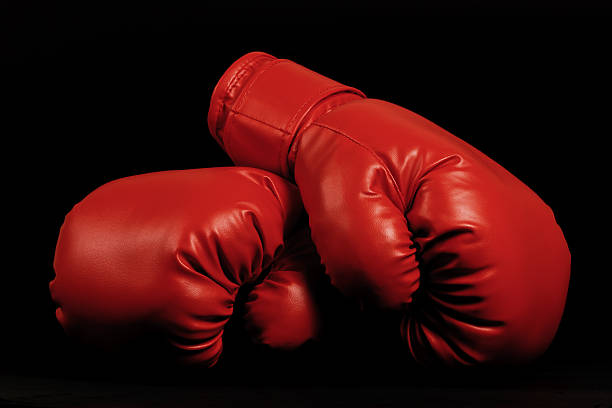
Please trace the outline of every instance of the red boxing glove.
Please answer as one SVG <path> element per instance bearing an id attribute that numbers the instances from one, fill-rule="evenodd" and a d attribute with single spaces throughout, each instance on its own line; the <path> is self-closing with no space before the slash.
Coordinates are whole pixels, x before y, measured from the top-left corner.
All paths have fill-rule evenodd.
<path id="1" fill-rule="evenodd" d="M 363 93 L 322 76 L 292 62 L 261 53 L 249 53 L 233 64 L 223 76 L 213 92 L 208 118 L 210 131 L 236 164 L 268 169 L 296 181 L 309 217 L 313 240 L 332 281 L 340 290 L 367 303 L 402 311 L 401 333 L 416 360 L 425 364 L 441 363 L 450 364 L 513 363 L 529 360 L 543 353 L 554 337 L 564 309 L 570 271 L 570 253 L 551 210 L 533 191 L 484 154 L 429 121 L 401 107 L 380 100 L 366 99 Z"/>
<path id="2" fill-rule="evenodd" d="M 294 348 L 317 335 L 319 320 L 311 285 L 317 272 L 322 273 L 319 259 L 305 231 L 295 229 L 303 210 L 296 187 L 277 176 L 257 169 L 237 168 L 216 168 L 153 173 L 124 178 L 108 183 L 91 193 L 68 214 L 61 229 L 54 260 L 56 278 L 49 284 L 53 300 L 58 303 L 57 318 L 68 334 L 97 345 L 112 346 L 131 340 L 144 332 L 160 333 L 179 352 L 178 361 L 213 366 L 221 356 L 223 328 L 232 314 L 235 296 L 241 286 L 254 287 L 245 297 L 244 316 L 247 328 L 257 341 L 278 348 Z"/>

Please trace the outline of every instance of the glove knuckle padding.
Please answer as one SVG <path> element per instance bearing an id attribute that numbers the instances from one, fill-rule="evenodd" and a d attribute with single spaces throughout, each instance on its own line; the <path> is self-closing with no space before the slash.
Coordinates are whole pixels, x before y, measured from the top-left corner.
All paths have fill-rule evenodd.
<path id="1" fill-rule="evenodd" d="M 398 307 L 410 301 L 412 294 L 418 286 L 419 274 L 414 250 L 399 199 L 393 200 L 397 195 L 385 169 L 371 153 L 352 141 L 336 135 L 326 129 L 314 126 L 305 133 L 300 145 L 300 155 L 295 166 L 296 181 L 302 193 L 305 207 L 309 211 L 312 236 L 333 283 L 347 293 L 363 297 L 373 297 L 385 306 Z M 337 171 L 338 163 L 343 163 L 344 171 Z M 345 207 L 350 202 L 350 213 Z M 351 247 L 350 257 L 346 252 Z M 356 171 L 362 174 L 356 178 Z M 312 184 L 311 180 L 321 180 Z M 302 149 L 306 143 L 308 148 Z"/>
<path id="2" fill-rule="evenodd" d="M 237 164 L 251 163 L 295 178 L 308 213 L 314 241 L 333 283 L 346 293 L 381 306 L 405 311 L 400 331 L 415 358 L 422 363 L 468 364 L 498 362 L 520 362 L 540 355 L 551 342 L 563 312 L 569 279 L 570 255 L 562 233 L 551 211 L 536 194 L 499 165 L 471 146 L 418 115 L 390 103 L 365 98 L 357 91 L 348 87 L 341 89 L 345 96 L 325 94 L 326 89 L 337 85 L 332 79 L 327 84 L 304 69 L 288 68 L 292 63 L 285 61 L 252 74 L 246 91 L 232 93 L 241 104 L 234 106 L 233 116 L 257 113 L 258 126 L 242 121 L 240 129 L 220 126 L 211 108 L 222 102 L 223 89 L 215 89 L 208 121 L 217 139 L 232 139 L 231 156 Z M 288 165 L 263 151 L 253 151 L 247 147 L 258 144 L 285 146 L 292 140 L 286 159 Z M 280 133 L 266 133 L 262 123 L 273 123 Z M 302 125 L 282 125 L 298 115 Z M 290 106 L 299 106 L 306 114 L 292 112 Z M 280 149 L 269 148 L 276 155 Z M 268 90 L 277 97 L 271 100 Z"/>
<path id="3" fill-rule="evenodd" d="M 258 285 L 249 293 L 245 306 L 245 314 L 246 328 L 257 342 L 279 349 L 293 349 L 299 347 L 308 340 L 316 338 L 320 329 L 319 324 L 321 313 L 318 307 L 315 297 L 321 284 L 318 279 L 323 273 L 319 258 L 309 236 L 308 231 L 301 230 L 290 238 L 281 254 L 275 258 L 270 268 L 270 272 L 262 283 Z"/>
<path id="4" fill-rule="evenodd" d="M 59 305 L 57 315 L 67 332 L 75 331 L 86 332 L 95 326 L 108 325 L 115 330 L 107 340 L 118 335 L 119 326 L 130 332 L 144 327 L 162 331 L 180 353 L 179 359 L 191 363 L 215 364 L 221 354 L 223 328 L 232 314 L 234 298 L 241 285 L 256 280 L 282 249 L 285 237 L 293 228 L 302 208 L 296 188 L 275 175 L 253 169 L 221 168 L 154 173 L 125 178 L 107 184 L 94 191 L 75 207 L 67 217 L 60 233 L 54 263 L 57 278 L 50 284 L 53 298 Z"/>
<path id="5" fill-rule="evenodd" d="M 360 285 L 383 306 L 406 307 L 417 293 L 418 300 L 408 307 L 402 326 L 402 332 L 417 360 L 431 362 L 440 359 L 447 363 L 474 363 L 493 360 L 500 356 L 509 361 L 538 355 L 551 340 L 561 316 L 567 285 L 567 270 L 559 269 L 559 258 L 565 261 L 567 248 L 549 209 L 535 194 L 505 170 L 472 147 L 409 111 L 381 101 L 365 100 L 344 105 L 318 119 L 314 125 L 341 130 L 346 137 L 305 130 L 301 138 L 295 165 L 296 179 L 312 221 L 313 238 L 334 282 L 350 291 L 353 285 Z M 532 320 L 535 313 L 546 318 Z M 392 150 L 384 146 L 392 141 Z M 325 154 L 325 145 L 333 147 Z"/>
<path id="6" fill-rule="evenodd" d="M 294 270 L 271 271 L 267 279 L 250 292 L 246 306 L 246 328 L 251 332 L 251 336 L 258 342 L 277 349 L 292 349 L 300 346 L 308 339 L 314 337 L 317 329 L 316 322 L 313 318 L 314 313 L 304 313 L 304 309 L 315 309 L 314 300 L 310 298 L 305 274 Z"/>

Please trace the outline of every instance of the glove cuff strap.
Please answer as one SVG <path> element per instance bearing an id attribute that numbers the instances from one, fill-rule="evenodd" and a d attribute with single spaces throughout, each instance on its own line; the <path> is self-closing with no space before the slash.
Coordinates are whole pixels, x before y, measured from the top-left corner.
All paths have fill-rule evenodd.
<path id="1" fill-rule="evenodd" d="M 357 89 L 346 86 L 307 69 L 288 60 L 278 59 L 262 52 L 254 52 L 245 55 L 234 63 L 225 73 L 213 91 L 208 118 L 208 124 L 212 135 L 237 165 L 250 166 L 268 170 L 289 177 L 291 172 L 288 160 L 289 149 L 299 129 L 319 115 L 326 109 L 318 109 L 323 101 L 330 106 L 330 97 L 338 94 L 351 94 L 355 98 L 365 98 L 364 94 Z M 339 98 L 345 103 L 352 98 Z"/>

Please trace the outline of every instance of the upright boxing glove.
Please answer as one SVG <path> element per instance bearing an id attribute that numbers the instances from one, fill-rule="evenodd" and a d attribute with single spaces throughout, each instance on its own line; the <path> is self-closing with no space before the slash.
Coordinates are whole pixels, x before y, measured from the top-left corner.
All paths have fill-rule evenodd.
<path id="1" fill-rule="evenodd" d="M 554 338 L 564 308 L 570 272 L 570 253 L 550 208 L 529 188 L 483 153 L 413 112 L 384 101 L 365 98 L 364 94 L 320 75 L 290 61 L 255 52 L 243 56 L 226 71 L 213 92 L 208 118 L 210 131 L 236 164 L 262 168 L 296 181 L 309 217 L 312 237 L 333 284 L 366 305 L 401 311 L 400 332 L 415 359 L 424 364 L 518 363 L 542 354 Z"/>
<path id="2" fill-rule="evenodd" d="M 149 334 L 160 335 L 177 353 L 172 355 L 181 362 L 214 365 L 221 355 L 224 327 L 231 315 L 238 290 L 243 286 L 249 291 L 243 309 L 246 328 L 256 341 L 277 348 L 288 349 L 297 347 L 318 334 L 319 316 L 313 292 L 318 274 L 323 274 L 318 257 L 305 229 L 296 229 L 303 210 L 296 187 L 277 176 L 261 170 L 242 168 L 215 168 L 153 173 L 124 178 L 105 184 L 90 194 L 69 212 L 61 229 L 54 258 L 56 277 L 50 284 L 52 298 L 59 305 L 55 315 L 67 333 L 86 342 L 101 346 L 116 346 Z"/>

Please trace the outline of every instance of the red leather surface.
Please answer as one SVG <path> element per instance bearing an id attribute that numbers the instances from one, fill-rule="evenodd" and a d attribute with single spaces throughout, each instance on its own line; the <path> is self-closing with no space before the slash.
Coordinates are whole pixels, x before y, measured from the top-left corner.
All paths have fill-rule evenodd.
<path id="1" fill-rule="evenodd" d="M 562 233 L 550 208 L 526 185 L 481 152 L 413 112 L 387 102 L 365 98 L 360 92 L 326 81 L 341 93 L 318 97 L 305 84 L 326 82 L 321 77 L 286 60 L 275 60 L 263 53 L 251 53 L 238 60 L 220 81 L 214 93 L 209 114 L 209 128 L 238 165 L 249 164 L 294 177 L 309 215 L 312 237 L 334 285 L 367 305 L 403 311 L 400 332 L 415 359 L 424 364 L 520 363 L 544 353 L 554 336 L 563 313 L 570 273 L 570 254 Z M 261 58 L 267 62 L 246 71 L 237 68 Z M 240 84 L 231 89 L 232 98 L 225 98 L 227 83 L 236 83 L 233 77 L 241 77 Z M 296 117 L 303 119 L 301 124 L 282 127 L 282 123 L 293 123 Z M 218 111 L 232 112 L 219 121 Z M 277 163 L 287 162 L 287 170 Z"/>
<path id="2" fill-rule="evenodd" d="M 306 340 L 318 338 L 321 331 L 323 307 L 317 301 L 317 296 L 322 287 L 323 269 L 306 227 L 296 231 L 286 240 L 284 249 L 273 261 L 264 280 L 250 291 L 244 305 L 246 330 L 255 341 L 277 349 L 293 349 L 303 344 Z"/>
<path id="3" fill-rule="evenodd" d="M 211 133 L 234 161 L 243 165 L 266 169 L 286 176 L 288 172 L 287 156 L 293 137 L 299 126 L 304 125 L 306 117 L 314 106 L 314 101 L 320 101 L 346 93 L 356 96 L 363 96 L 361 92 L 326 78 L 303 67 L 285 60 L 279 60 L 267 54 L 255 52 L 248 54 L 233 64 L 224 75 L 214 90 L 208 117 L 208 123 Z M 278 72 L 293 85 L 293 92 L 287 92 L 281 87 L 275 86 Z"/>
<path id="4" fill-rule="evenodd" d="M 236 294 L 242 285 L 256 285 L 249 294 L 244 308 L 247 327 L 256 341 L 280 348 L 297 347 L 318 333 L 318 317 L 308 275 L 320 267 L 319 259 L 304 229 L 291 238 L 303 209 L 296 187 L 273 174 L 256 169 L 240 168 L 216 168 L 152 173 L 119 179 L 96 189 L 70 211 L 60 231 L 54 262 L 56 277 L 49 285 L 53 299 L 59 306 L 56 312 L 57 318 L 68 334 L 87 342 L 108 345 L 136 338 L 144 332 L 159 332 L 175 347 L 179 361 L 214 365 L 221 354 L 224 326 L 232 314 Z"/>

